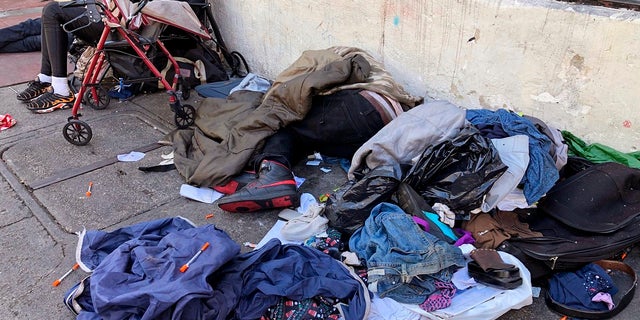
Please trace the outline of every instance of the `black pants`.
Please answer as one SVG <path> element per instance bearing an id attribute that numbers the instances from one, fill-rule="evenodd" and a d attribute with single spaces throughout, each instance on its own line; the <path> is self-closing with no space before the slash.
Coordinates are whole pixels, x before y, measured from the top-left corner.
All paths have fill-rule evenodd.
<path id="1" fill-rule="evenodd" d="M 249 164 L 252 168 L 265 158 L 281 162 L 290 166 L 294 165 L 308 154 L 315 151 L 327 156 L 351 159 L 356 150 L 384 126 L 381 116 L 371 104 L 357 92 L 361 90 L 342 90 L 331 95 L 314 97 L 311 109 L 304 119 L 294 123 L 280 130 L 266 140 L 262 152 L 253 157 Z"/>
<path id="2" fill-rule="evenodd" d="M 41 49 L 42 53 L 41 70 L 41 74 L 50 75 L 56 77 L 67 77 L 67 50 L 69 46 L 69 40 L 67 32 L 63 29 L 63 25 L 79 16 L 84 14 L 86 9 L 82 7 L 63 7 L 66 2 L 49 2 L 43 8 L 41 21 L 42 25 L 41 38 Z M 90 44 L 97 44 L 104 27 L 103 22 L 88 24 L 88 17 L 83 17 L 66 26 L 67 30 L 79 29 L 73 32 L 74 36 Z"/>

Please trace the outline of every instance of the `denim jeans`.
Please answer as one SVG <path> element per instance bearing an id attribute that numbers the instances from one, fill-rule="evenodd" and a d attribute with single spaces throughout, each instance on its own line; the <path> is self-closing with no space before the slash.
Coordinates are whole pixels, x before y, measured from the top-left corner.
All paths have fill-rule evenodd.
<path id="1" fill-rule="evenodd" d="M 366 260 L 368 269 L 369 290 L 378 293 L 380 297 L 389 297 L 401 303 L 418 304 L 424 302 L 427 297 L 436 291 L 435 281 L 450 282 L 452 274 L 460 267 L 465 266 L 465 260 L 460 249 L 420 229 L 410 216 L 395 204 L 387 203 L 381 203 L 372 209 L 371 215 L 365 222 L 364 226 L 356 231 L 349 240 L 350 250 Z"/>
<path id="2" fill-rule="evenodd" d="M 41 40 L 40 36 L 41 32 L 41 25 L 40 18 L 35 19 L 28 19 L 15 25 L 0 29 L 0 53 L 23 52 L 39 51 L 41 46 Z"/>

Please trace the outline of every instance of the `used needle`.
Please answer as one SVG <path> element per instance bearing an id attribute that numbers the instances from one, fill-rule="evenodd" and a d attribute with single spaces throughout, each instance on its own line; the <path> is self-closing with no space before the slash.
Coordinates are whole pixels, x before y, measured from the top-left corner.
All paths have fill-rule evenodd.
<path id="1" fill-rule="evenodd" d="M 92 193 L 92 190 L 93 182 L 89 182 L 88 192 L 87 190 L 86 195 L 88 197 L 90 197 Z"/>
<path id="2" fill-rule="evenodd" d="M 180 272 L 184 273 L 194 261 L 198 258 L 201 253 L 209 247 L 209 242 L 206 242 L 194 256 L 185 264 L 180 268 Z"/>
<path id="3" fill-rule="evenodd" d="M 69 270 L 61 277 L 58 279 L 54 281 L 52 285 L 55 287 L 59 285 L 66 277 L 70 275 L 73 271 L 78 269 L 79 268 L 79 264 L 77 263 L 75 263 L 73 267 Z"/>

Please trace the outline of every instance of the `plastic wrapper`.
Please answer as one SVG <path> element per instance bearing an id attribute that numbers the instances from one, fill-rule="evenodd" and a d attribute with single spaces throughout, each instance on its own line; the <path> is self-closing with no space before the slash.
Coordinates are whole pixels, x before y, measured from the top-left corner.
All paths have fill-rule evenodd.
<path id="1" fill-rule="evenodd" d="M 426 149 L 411 168 L 403 180 L 410 185 L 427 200 L 428 204 L 441 203 L 447 205 L 456 215 L 456 220 L 467 220 L 470 211 L 480 207 L 483 197 L 491 188 L 497 179 L 506 171 L 507 167 L 500 159 L 497 151 L 489 139 L 483 137 L 474 126 L 467 126 L 454 138 L 432 146 Z"/>

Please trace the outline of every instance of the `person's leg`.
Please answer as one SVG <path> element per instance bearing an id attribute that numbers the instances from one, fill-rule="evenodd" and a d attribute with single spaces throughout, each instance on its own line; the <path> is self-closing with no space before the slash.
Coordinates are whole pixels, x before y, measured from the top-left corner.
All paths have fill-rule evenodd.
<path id="1" fill-rule="evenodd" d="M 41 37 L 39 34 L 37 35 L 28 36 L 20 40 L 9 43 L 2 47 L 0 47 L 0 53 L 14 53 L 29 52 L 40 51 L 41 47 Z"/>
<path id="2" fill-rule="evenodd" d="M 47 74 L 47 72 L 54 77 L 67 77 L 67 70 L 66 53 L 69 46 L 67 32 L 63 29 L 63 25 L 69 30 L 79 29 L 74 31 L 74 35 L 83 40 L 89 43 L 96 43 L 99 38 L 104 27 L 103 23 L 96 23 L 88 24 L 88 18 L 83 17 L 73 22 L 69 22 L 86 13 L 86 9 L 82 7 L 61 7 L 65 2 L 50 2 L 43 8 L 42 21 L 43 50 L 47 51 L 42 53 L 49 61 L 45 64 L 50 64 L 50 71 L 43 68 L 42 73 Z"/>
<path id="3" fill-rule="evenodd" d="M 26 89 L 17 94 L 17 99 L 23 102 L 28 103 L 48 92 L 51 91 L 52 74 L 51 62 L 50 64 L 48 49 L 48 42 L 46 38 L 42 36 L 44 29 L 42 22 L 42 18 L 39 18 L 30 24 L 30 28 L 38 27 L 37 33 L 40 37 L 41 63 L 40 73 L 36 77 L 34 81 L 30 81 Z M 54 6 L 58 7 L 59 6 L 57 2 L 52 2 L 45 5 L 42 12 L 43 17 L 45 14 L 45 10 L 49 7 Z M 37 31 L 29 29 L 31 33 L 35 33 Z"/>
<path id="4" fill-rule="evenodd" d="M 0 52 L 19 52 L 38 51 L 40 46 L 38 43 L 38 50 L 27 50 L 27 48 L 21 48 L 20 44 L 23 40 L 32 36 L 40 35 L 41 29 L 40 18 L 35 19 L 29 19 L 12 26 L 7 27 L 0 29 Z"/>
<path id="5" fill-rule="evenodd" d="M 50 65 L 46 51 L 46 39 L 40 35 L 41 47 L 41 72 L 36 76 L 35 80 L 28 82 L 27 88 L 17 94 L 16 98 L 20 101 L 27 103 L 39 97 L 47 92 L 51 90 L 51 71 Z"/>
<path id="6" fill-rule="evenodd" d="M 328 96 L 319 96 L 314 99 L 312 108 L 304 119 L 280 130 L 265 141 L 264 149 L 250 160 L 249 165 L 259 166 L 259 176 L 257 180 L 248 184 L 243 188 L 218 200 L 219 207 L 229 212 L 244 212 L 293 206 L 299 201 L 291 166 L 303 158 L 306 153 L 317 151 L 325 155 L 350 159 L 358 148 L 382 128 L 384 123 L 380 114 L 375 107 L 356 90 L 344 90 Z"/>
<path id="7" fill-rule="evenodd" d="M 359 93 L 360 90 L 343 90 L 327 96 L 316 96 L 313 100 L 313 105 L 309 112 L 304 119 L 291 125 L 290 129 L 300 142 L 296 145 L 306 148 L 310 151 L 316 151 L 327 156 L 351 159 L 356 150 L 380 130 L 384 125 L 381 115 L 374 106 Z"/>
<path id="8" fill-rule="evenodd" d="M 252 156 L 247 166 L 253 168 L 258 167 L 261 162 L 266 159 L 277 161 L 289 167 L 291 167 L 295 162 L 295 147 L 298 143 L 296 138 L 289 128 L 282 128 L 274 134 L 266 139 L 261 151 Z"/>
<path id="9" fill-rule="evenodd" d="M 26 89 L 17 94 L 16 98 L 21 101 L 27 103 L 49 91 L 51 86 L 51 75 L 50 71 L 42 72 L 42 70 L 50 70 L 49 62 L 44 60 L 45 52 L 42 52 L 41 67 L 41 72 L 34 81 L 30 81 Z M 44 39 L 40 36 L 42 28 L 41 22 L 41 18 L 29 20 L 19 26 L 20 30 L 19 35 L 23 41 L 28 41 L 30 46 L 37 46 L 39 51 L 44 44 Z M 27 35 L 31 35 L 28 40 L 24 40 Z M 33 43 L 38 41 L 41 43 Z M 18 34 L 14 34 L 14 35 L 18 36 Z M 22 43 L 20 46 L 24 46 Z"/>
<path id="10" fill-rule="evenodd" d="M 69 38 L 67 33 L 63 28 L 64 24 L 67 30 L 74 30 L 75 35 L 89 42 L 95 43 L 99 37 L 104 27 L 102 23 L 91 24 L 87 25 L 88 18 L 84 17 L 73 22 L 69 22 L 84 14 L 86 9 L 82 7 L 61 7 L 65 3 L 57 2 L 50 2 L 43 8 L 42 19 L 42 60 L 41 71 L 38 77 L 41 82 L 45 82 L 49 76 L 53 92 L 47 92 L 30 102 L 26 107 L 30 110 L 37 113 L 44 113 L 70 106 L 76 98 L 69 88 L 67 77 L 67 50 L 69 46 Z"/>
<path id="11" fill-rule="evenodd" d="M 290 164 L 293 163 L 293 155 L 294 137 L 287 128 L 283 128 L 271 136 L 266 139 L 264 144 L 259 151 L 254 154 L 247 163 L 245 171 L 235 176 L 229 181 L 221 185 L 213 186 L 213 189 L 224 194 L 231 194 L 238 191 L 248 184 L 257 179 L 261 162 L 266 159 L 275 161 L 281 163 L 290 168 Z"/>

